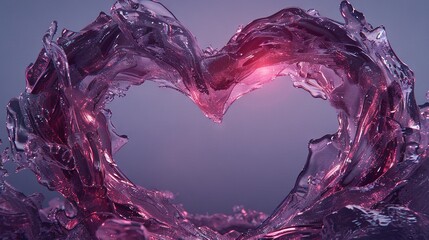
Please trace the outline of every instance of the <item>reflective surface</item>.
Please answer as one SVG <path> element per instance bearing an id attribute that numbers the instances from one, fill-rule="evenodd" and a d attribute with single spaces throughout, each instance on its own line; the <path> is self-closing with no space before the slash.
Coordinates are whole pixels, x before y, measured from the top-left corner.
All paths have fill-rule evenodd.
<path id="1" fill-rule="evenodd" d="M 2 226 L 5 236 L 25 235 L 29 238 L 43 235 L 53 237 L 76 236 L 97 237 L 103 239 L 127 239 L 140 236 L 159 238 L 204 238 L 211 239 L 234 238 L 337 238 L 387 237 L 391 234 L 422 239 L 428 235 L 425 203 L 427 174 L 427 108 L 416 104 L 413 93 L 414 79 L 413 72 L 397 58 L 387 41 L 383 27 L 374 28 L 346 2 L 340 4 L 345 24 L 321 17 L 313 10 L 306 12 L 300 9 L 285 9 L 269 17 L 256 20 L 238 31 L 222 50 L 200 49 L 189 31 L 163 6 L 153 2 L 119 1 L 112 7 L 111 16 L 102 13 L 98 19 L 79 32 L 63 31 L 58 39 L 54 40 L 56 25 L 52 26 L 44 38 L 44 47 L 35 63 L 27 68 L 27 90 L 18 98 L 12 99 L 8 107 L 8 131 L 13 144 L 13 161 L 37 174 L 40 183 L 61 193 L 67 200 L 53 204 L 51 208 L 38 212 L 37 197 L 26 198 L 6 184 L 2 193 L 4 216 L 15 220 Z M 294 85 L 307 91 L 314 97 L 325 99 L 338 112 L 339 130 L 335 133 L 310 142 L 308 162 L 298 178 L 294 189 L 270 217 L 258 212 L 238 208 L 234 216 L 217 215 L 209 217 L 192 215 L 171 203 L 171 194 L 145 189 L 135 185 L 120 172 L 112 156 L 128 139 L 116 134 L 110 122 L 111 112 L 104 108 L 105 104 L 124 92 L 130 85 L 139 85 L 148 80 L 179 91 L 191 99 L 213 121 L 220 122 L 227 109 L 236 99 L 282 75 L 290 75 Z"/>

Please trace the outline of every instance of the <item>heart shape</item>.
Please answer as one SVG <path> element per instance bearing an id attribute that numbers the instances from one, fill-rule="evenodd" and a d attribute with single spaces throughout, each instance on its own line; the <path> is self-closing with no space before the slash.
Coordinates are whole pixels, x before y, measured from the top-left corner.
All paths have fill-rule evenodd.
<path id="1" fill-rule="evenodd" d="M 348 2 L 341 2 L 341 11 L 346 22 L 342 24 L 319 16 L 315 11 L 305 12 L 300 9 L 285 9 L 269 17 L 255 20 L 235 34 L 223 49 L 218 51 L 211 49 L 201 50 L 188 30 L 161 4 L 149 1 L 120 0 L 112 8 L 111 17 L 103 13 L 92 23 L 79 32 L 64 30 L 57 40 L 52 40 L 57 28 L 54 24 L 44 38 L 44 47 L 35 63 L 28 67 L 26 92 L 18 99 L 12 99 L 8 107 L 8 130 L 16 152 L 24 152 L 26 157 L 20 164 L 33 170 L 42 184 L 61 193 L 71 204 L 55 216 L 66 229 L 104 238 L 129 238 L 141 236 L 160 238 L 208 238 L 239 237 L 240 233 L 258 227 L 240 237 L 245 238 L 263 238 L 320 236 L 326 218 L 350 205 L 356 205 L 371 208 L 386 198 L 396 189 L 398 181 L 391 181 L 392 177 L 407 180 L 416 167 L 399 163 L 417 153 L 418 148 L 413 143 L 419 132 L 421 121 L 415 113 L 419 109 L 411 95 L 414 81 L 412 71 L 398 59 L 389 46 L 383 28 L 372 28 Z M 130 86 L 152 80 L 184 93 L 211 119 L 219 123 L 228 108 L 239 97 L 282 75 L 290 75 L 296 87 L 304 88 L 314 96 L 328 100 L 338 111 L 340 125 L 338 132 L 310 143 L 310 153 L 308 161 L 293 190 L 271 216 L 259 226 L 260 214 L 244 212 L 233 220 L 221 215 L 219 222 L 187 216 L 185 211 L 170 203 L 169 196 L 161 192 L 147 190 L 133 184 L 117 168 L 112 156 L 127 140 L 116 134 L 109 120 L 111 113 L 104 109 L 105 104 Z M 410 137 L 404 138 L 400 129 L 410 129 Z"/>

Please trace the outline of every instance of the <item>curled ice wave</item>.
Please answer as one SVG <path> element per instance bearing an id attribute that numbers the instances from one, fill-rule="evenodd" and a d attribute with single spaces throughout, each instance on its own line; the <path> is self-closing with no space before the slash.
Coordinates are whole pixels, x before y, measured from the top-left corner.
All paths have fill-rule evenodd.
<path id="1" fill-rule="evenodd" d="M 26 71 L 27 87 L 20 97 L 11 100 L 8 106 L 8 128 L 14 154 L 24 156 L 15 159 L 19 166 L 31 169 L 43 185 L 62 194 L 66 200 L 44 210 L 6 184 L 2 184 L 1 197 L 5 211 L 0 212 L 0 218 L 11 219 L 20 214 L 29 217 L 0 226 L 5 237 L 45 238 L 49 236 L 72 239 L 82 235 L 88 238 L 111 239 L 153 238 L 158 239 L 288 239 L 379 238 L 398 231 L 398 236 L 420 239 L 428 238 L 428 210 L 425 200 L 428 196 L 428 161 L 427 157 L 429 105 L 417 106 L 413 95 L 414 79 L 412 71 L 398 59 L 389 45 L 383 27 L 374 28 L 347 2 L 342 2 L 340 8 L 345 24 L 319 16 L 314 10 L 307 12 L 296 8 L 284 9 L 271 16 L 256 20 L 243 28 L 220 50 L 200 49 L 191 33 L 161 4 L 149 1 L 120 0 L 112 7 L 110 16 L 103 13 L 92 23 L 77 33 L 65 29 L 55 41 L 56 23 L 52 25 L 43 39 L 44 46 L 37 59 Z M 170 194 L 143 188 L 134 184 L 121 173 L 112 156 L 127 141 L 126 137 L 117 134 L 110 121 L 111 112 L 105 108 L 106 103 L 133 85 L 139 85 L 148 80 L 158 82 L 163 86 L 178 90 L 193 100 L 208 117 L 219 123 L 231 104 L 239 97 L 282 75 L 291 75 L 294 86 L 305 89 L 313 96 L 327 100 L 338 112 L 339 128 L 337 132 L 310 142 L 308 160 L 293 189 L 267 220 L 264 214 L 241 209 L 234 215 L 193 216 L 172 203 Z"/>

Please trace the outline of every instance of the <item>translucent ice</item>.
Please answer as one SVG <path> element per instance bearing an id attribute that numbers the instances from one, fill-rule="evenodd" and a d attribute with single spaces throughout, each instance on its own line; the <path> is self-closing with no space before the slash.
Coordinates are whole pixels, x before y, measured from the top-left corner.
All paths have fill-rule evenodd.
<path id="1" fill-rule="evenodd" d="M 119 0 L 112 8 L 110 16 L 103 13 L 92 23 L 77 33 L 65 29 L 55 40 L 56 26 L 55 22 L 43 38 L 44 47 L 35 62 L 28 67 L 26 73 L 26 91 L 9 103 L 7 125 L 12 146 L 11 156 L 19 166 L 32 169 L 41 184 L 62 194 L 66 200 L 53 201 L 49 208 L 41 209 L 39 195 L 25 196 L 6 183 L 1 182 L 0 203 L 0 233 L 2 238 L 52 239 L 57 238 L 142 239 L 276 239 L 394 238 L 423 239 L 429 237 L 428 207 L 429 187 L 428 132 L 429 104 L 418 106 L 413 96 L 414 79 L 413 72 L 399 60 L 391 48 L 382 27 L 374 28 L 347 2 L 342 2 L 340 8 L 345 24 L 322 17 L 314 10 L 306 12 L 296 8 L 284 9 L 271 16 L 259 19 L 240 29 L 221 50 L 201 50 L 190 32 L 162 5 L 153 1 Z M 139 85 L 149 80 L 179 91 L 190 98 L 211 119 L 219 123 L 228 108 L 239 97 L 282 75 L 290 75 L 295 86 L 329 102 L 338 112 L 339 127 L 336 133 L 310 142 L 308 160 L 293 189 L 268 219 L 263 213 L 237 208 L 234 215 L 194 216 L 172 203 L 170 194 L 143 188 L 134 184 L 120 172 L 112 156 L 128 139 L 118 135 L 110 122 L 111 112 L 104 106 L 133 85 Z"/>

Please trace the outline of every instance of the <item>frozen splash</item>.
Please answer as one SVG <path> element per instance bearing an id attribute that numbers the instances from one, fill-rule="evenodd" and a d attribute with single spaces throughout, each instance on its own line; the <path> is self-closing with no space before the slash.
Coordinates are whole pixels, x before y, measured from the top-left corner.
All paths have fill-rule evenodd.
<path id="1" fill-rule="evenodd" d="M 306 12 L 295 8 L 282 10 L 271 16 L 254 21 L 235 34 L 224 48 L 201 50 L 190 32 L 162 5 L 153 1 L 119 0 L 112 8 L 110 16 L 103 13 L 92 23 L 77 33 L 65 29 L 55 40 L 56 26 L 55 22 L 43 38 L 44 46 L 35 63 L 28 67 L 26 73 L 27 83 L 25 92 L 9 102 L 7 125 L 12 146 L 10 156 L 19 167 L 32 169 L 41 184 L 62 194 L 66 200 L 52 200 L 50 207 L 41 209 L 41 195 L 25 196 L 2 180 L 0 196 L 0 233 L 2 238 L 9 239 L 255 239 L 423 239 L 429 238 L 429 206 L 426 202 L 429 196 L 428 128 L 429 104 L 417 105 L 413 95 L 414 79 L 413 72 L 399 60 L 391 48 L 382 27 L 374 28 L 347 2 L 342 2 L 340 8 L 345 24 L 319 16 L 315 10 Z M 159 82 L 163 86 L 175 89 L 192 99 L 209 118 L 219 123 L 231 104 L 239 97 L 282 75 L 291 75 L 294 86 L 305 89 L 314 97 L 325 99 L 337 110 L 339 123 L 338 132 L 310 142 L 308 160 L 292 191 L 269 217 L 259 212 L 238 208 L 232 216 L 220 214 L 209 216 L 192 215 L 171 202 L 172 194 L 146 189 L 134 184 L 121 173 L 112 157 L 127 141 L 126 137 L 117 134 L 110 121 L 111 113 L 104 105 L 133 85 L 141 85 L 147 80 Z"/>

